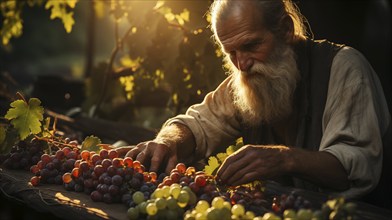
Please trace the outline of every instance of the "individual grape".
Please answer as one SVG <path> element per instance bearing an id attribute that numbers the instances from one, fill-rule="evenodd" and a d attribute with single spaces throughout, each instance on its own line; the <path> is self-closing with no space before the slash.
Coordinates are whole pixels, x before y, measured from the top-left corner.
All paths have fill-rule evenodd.
<path id="1" fill-rule="evenodd" d="M 171 179 L 173 183 L 179 183 L 179 181 L 180 177 L 181 177 L 179 172 L 174 172 L 170 174 L 170 179 Z"/>
<path id="2" fill-rule="evenodd" d="M 123 178 L 119 175 L 114 175 L 111 179 L 112 184 L 115 185 L 119 186 L 122 185 L 123 181 Z"/>
<path id="3" fill-rule="evenodd" d="M 119 156 L 118 152 L 114 149 L 110 150 L 109 149 L 108 155 L 109 159 L 112 159 L 120 157 Z"/>
<path id="4" fill-rule="evenodd" d="M 150 172 L 149 174 L 151 178 L 151 182 L 156 182 L 157 180 L 157 174 L 154 172 Z"/>
<path id="5" fill-rule="evenodd" d="M 176 199 L 177 199 L 179 194 L 180 194 L 181 188 L 179 185 L 175 185 L 173 184 L 170 188 L 170 195 L 174 196 L 172 197 Z"/>
<path id="6" fill-rule="evenodd" d="M 110 194 L 110 195 L 114 196 L 119 195 L 120 191 L 120 188 L 118 186 L 114 185 L 110 185 L 108 191 Z"/>
<path id="7" fill-rule="evenodd" d="M 101 164 L 104 168 L 105 170 L 109 169 L 107 168 L 112 165 L 112 161 L 109 159 L 103 159 L 101 163 Z"/>
<path id="8" fill-rule="evenodd" d="M 98 177 L 104 173 L 105 171 L 105 170 L 102 165 L 96 165 L 94 168 L 94 172 Z"/>
<path id="9" fill-rule="evenodd" d="M 178 203 L 178 205 L 182 208 L 186 206 L 188 204 L 189 200 L 190 197 L 188 192 L 184 190 L 181 190 L 180 194 L 179 194 L 177 199 Z"/>
<path id="10" fill-rule="evenodd" d="M 78 178 L 80 175 L 80 173 L 79 168 L 73 168 L 72 172 L 71 173 L 74 178 Z"/>
<path id="11" fill-rule="evenodd" d="M 124 164 L 123 159 L 121 158 L 114 158 L 112 161 L 112 165 L 117 168 L 122 168 Z"/>
<path id="12" fill-rule="evenodd" d="M 188 176 L 193 176 L 196 172 L 196 171 L 195 167 L 191 167 L 193 166 L 189 167 L 185 170 L 187 171 L 184 173 Z"/>
<path id="13" fill-rule="evenodd" d="M 179 163 L 176 165 L 176 169 L 177 169 L 179 173 L 184 174 L 185 174 L 186 170 L 186 167 L 184 163 Z"/>
<path id="14" fill-rule="evenodd" d="M 107 203 L 108 204 L 114 203 L 113 202 L 113 198 L 110 193 L 104 193 L 102 198 L 103 202 Z"/>
<path id="15" fill-rule="evenodd" d="M 189 186 L 192 190 L 194 193 L 198 193 L 200 191 L 200 187 L 198 186 L 196 182 L 191 182 L 189 185 Z"/>
<path id="16" fill-rule="evenodd" d="M 157 198 L 155 201 L 156 207 L 160 210 L 164 210 L 166 207 L 167 203 L 166 199 L 162 198 Z"/>
<path id="17" fill-rule="evenodd" d="M 76 152 L 72 151 L 70 151 L 66 156 L 67 159 L 72 159 L 77 160 L 78 154 Z"/>
<path id="18" fill-rule="evenodd" d="M 134 162 L 133 160 L 133 167 L 134 169 L 139 168 L 141 168 L 141 163 L 139 161 L 135 160 Z"/>
<path id="19" fill-rule="evenodd" d="M 238 204 L 234 204 L 236 205 L 233 205 L 231 210 L 232 214 L 237 216 L 240 217 L 244 215 L 245 214 L 245 210 L 243 205 Z"/>
<path id="20" fill-rule="evenodd" d="M 123 160 L 124 166 L 128 167 L 129 168 L 133 167 L 133 159 L 130 157 L 125 157 Z"/>
<path id="21" fill-rule="evenodd" d="M 112 165 L 111 165 L 107 168 L 106 172 L 107 172 L 109 176 L 113 176 L 116 175 L 117 172 L 117 168 Z"/>
<path id="22" fill-rule="evenodd" d="M 82 160 L 87 161 L 89 160 L 90 156 L 90 152 L 86 150 L 83 150 L 80 154 Z"/>
<path id="23" fill-rule="evenodd" d="M 148 205 L 147 203 L 146 209 L 146 213 L 151 216 L 154 215 L 156 215 L 158 211 L 158 208 L 157 208 L 155 203 L 149 203 Z"/>
<path id="24" fill-rule="evenodd" d="M 127 213 L 127 217 L 131 220 L 135 220 L 139 219 L 139 208 L 132 207 L 128 209 Z"/>
<path id="25" fill-rule="evenodd" d="M 93 191 L 92 193 L 91 191 L 90 198 L 95 202 L 101 202 L 103 198 L 102 194 L 101 193 L 97 191 Z"/>
<path id="26" fill-rule="evenodd" d="M 283 213 L 283 217 L 286 218 L 297 218 L 297 214 L 295 210 L 291 209 L 286 209 Z"/>
<path id="27" fill-rule="evenodd" d="M 169 197 L 166 202 L 167 202 L 167 208 L 171 210 L 175 210 L 180 207 L 177 205 L 177 200 L 175 198 L 171 197 Z"/>
<path id="28" fill-rule="evenodd" d="M 31 174 L 32 172 L 34 175 L 38 174 L 38 173 L 40 170 L 37 165 L 34 165 L 30 167 Z"/>
<path id="29" fill-rule="evenodd" d="M 99 154 L 93 154 L 91 157 L 91 162 L 94 166 L 100 159 L 101 161 L 101 156 L 100 158 Z"/>
<path id="30" fill-rule="evenodd" d="M 102 159 L 109 159 L 109 155 L 108 157 L 109 151 L 105 149 L 101 149 L 103 150 L 100 150 L 99 155 L 101 158 Z"/>
<path id="31" fill-rule="evenodd" d="M 68 172 L 66 173 L 64 173 L 62 177 L 63 182 L 67 184 L 71 182 L 72 180 L 72 174 Z"/>
<path id="32" fill-rule="evenodd" d="M 160 189 L 162 189 L 163 195 L 164 198 L 168 198 L 171 194 L 170 191 L 170 187 L 168 186 L 164 186 Z"/>
<path id="33" fill-rule="evenodd" d="M 210 206 L 208 202 L 204 200 L 199 200 L 201 201 L 197 201 L 199 202 L 197 203 L 195 208 L 196 212 L 201 213 L 205 212 L 209 207 L 210 209 Z"/>
<path id="34" fill-rule="evenodd" d="M 221 197 L 215 197 L 212 201 L 211 203 L 212 207 L 219 209 L 223 208 L 223 204 L 225 200 Z"/>
<path id="35" fill-rule="evenodd" d="M 61 150 L 57 150 L 55 154 L 55 157 L 59 160 L 63 160 L 65 156 L 65 155 L 64 151 L 60 149 Z"/>
<path id="36" fill-rule="evenodd" d="M 133 193 L 132 197 L 133 201 L 137 204 L 139 204 L 145 201 L 144 194 L 142 192 L 138 191 L 134 192 L 136 193 Z"/>
<path id="37" fill-rule="evenodd" d="M 133 177 L 129 182 L 130 183 L 128 183 L 131 188 L 137 190 L 139 190 L 142 185 L 142 182 L 137 178 Z"/>
<path id="38" fill-rule="evenodd" d="M 40 178 L 37 176 L 33 176 L 30 180 L 30 182 L 32 185 L 33 186 L 38 186 L 40 182 Z"/>
<path id="39" fill-rule="evenodd" d="M 174 183 L 173 182 L 170 178 L 171 177 L 168 177 L 164 179 L 163 184 L 166 186 L 170 186 Z"/>
<path id="40" fill-rule="evenodd" d="M 42 154 L 44 155 L 41 155 L 41 162 L 42 160 L 44 164 L 46 164 L 50 162 L 51 162 L 51 160 L 50 155 L 46 154 Z"/>
<path id="41" fill-rule="evenodd" d="M 206 177 L 203 175 L 198 175 L 195 177 L 195 181 L 194 181 L 199 187 L 203 187 L 205 186 L 207 182 L 206 181 Z"/>
<path id="42" fill-rule="evenodd" d="M 311 219 L 313 214 L 312 215 L 312 211 L 309 209 L 299 209 L 296 215 L 298 219 L 303 220 Z M 335 218 L 331 218 L 329 219 L 333 219 Z"/>

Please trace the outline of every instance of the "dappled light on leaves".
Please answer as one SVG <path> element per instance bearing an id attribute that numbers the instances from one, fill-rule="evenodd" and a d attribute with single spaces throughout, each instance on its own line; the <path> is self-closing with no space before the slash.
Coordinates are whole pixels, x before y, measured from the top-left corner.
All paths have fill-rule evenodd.
<path id="1" fill-rule="evenodd" d="M 11 103 L 11 108 L 4 117 L 9 120 L 10 120 L 12 125 L 20 132 L 20 139 L 23 140 L 31 133 L 36 134 L 41 132 L 41 121 L 43 120 L 43 116 L 44 110 L 39 99 L 35 98 L 31 98 L 27 104 L 24 100 L 17 100 Z"/>

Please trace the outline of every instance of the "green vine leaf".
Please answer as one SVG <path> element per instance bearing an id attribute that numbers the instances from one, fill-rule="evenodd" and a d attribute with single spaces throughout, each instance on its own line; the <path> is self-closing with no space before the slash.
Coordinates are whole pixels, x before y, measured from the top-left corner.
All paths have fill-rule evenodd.
<path id="1" fill-rule="evenodd" d="M 216 157 L 217 157 L 220 162 L 220 163 L 224 163 L 222 162 L 229 156 L 225 153 L 218 153 Z"/>
<path id="2" fill-rule="evenodd" d="M 217 170 L 220 166 L 220 164 L 217 158 L 213 156 L 211 156 L 208 161 L 208 165 L 205 166 L 204 171 L 207 175 L 212 175 L 213 177 L 217 171 Z"/>
<path id="3" fill-rule="evenodd" d="M 81 150 L 83 151 L 84 150 L 98 152 L 103 148 L 100 146 L 99 145 L 101 144 L 101 140 L 97 137 L 92 135 L 87 137 L 86 137 L 82 144 Z"/>
<path id="4" fill-rule="evenodd" d="M 21 140 L 23 140 L 31 134 L 37 134 L 41 132 L 41 121 L 43 120 L 43 116 L 44 110 L 39 99 L 35 98 L 31 98 L 28 103 L 22 100 L 17 100 L 11 103 L 11 107 L 5 116 L 5 118 L 11 121 L 11 123 L 18 132 Z"/>

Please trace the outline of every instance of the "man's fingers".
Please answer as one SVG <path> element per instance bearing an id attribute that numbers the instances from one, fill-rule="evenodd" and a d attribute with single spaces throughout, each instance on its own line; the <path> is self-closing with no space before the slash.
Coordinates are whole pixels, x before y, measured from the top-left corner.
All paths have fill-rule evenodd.
<path id="1" fill-rule="evenodd" d="M 167 146 L 160 145 L 159 147 L 156 147 L 154 151 L 151 159 L 150 170 L 150 171 L 155 172 L 157 172 L 159 168 L 162 164 L 163 160 L 164 162 L 165 157 L 167 157 L 169 153 L 169 148 L 168 150 Z"/>
<path id="2" fill-rule="evenodd" d="M 227 183 L 227 181 L 235 175 L 248 164 L 252 162 L 247 160 L 242 157 L 243 154 L 239 153 L 240 154 L 231 155 L 227 158 L 226 159 L 220 168 L 217 173 L 218 181 L 220 181 L 223 183 Z"/>
<path id="3" fill-rule="evenodd" d="M 124 146 L 126 147 L 121 147 L 115 148 L 115 149 L 119 155 L 119 157 L 123 157 L 131 150 L 136 146 Z"/>
<path id="4" fill-rule="evenodd" d="M 257 172 L 253 171 L 254 172 L 248 172 L 240 178 L 230 184 L 230 186 L 238 186 L 244 184 L 246 184 L 258 179 L 259 177 Z"/>
<path id="5" fill-rule="evenodd" d="M 134 148 L 128 152 L 125 156 L 127 157 L 131 157 L 132 159 L 136 159 L 136 156 L 142 151 L 137 147 Z"/>
<path id="6" fill-rule="evenodd" d="M 178 160 L 177 162 L 177 157 L 176 155 L 172 155 L 171 158 L 170 156 L 165 170 L 166 174 L 170 174 L 171 170 L 174 169 L 177 164 Z"/>

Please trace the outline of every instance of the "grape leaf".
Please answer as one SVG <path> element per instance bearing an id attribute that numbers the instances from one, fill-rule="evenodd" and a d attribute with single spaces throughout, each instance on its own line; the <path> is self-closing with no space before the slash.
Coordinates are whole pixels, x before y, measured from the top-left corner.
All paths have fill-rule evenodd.
<path id="1" fill-rule="evenodd" d="M 3 143 L 6 137 L 6 129 L 2 126 L 0 126 L 0 145 Z"/>
<path id="2" fill-rule="evenodd" d="M 93 151 L 97 153 L 103 148 L 99 145 L 101 144 L 101 140 L 99 138 L 92 135 L 87 137 L 86 137 L 82 144 L 81 150 Z"/>
<path id="3" fill-rule="evenodd" d="M 10 120 L 15 129 L 19 132 L 20 139 L 23 140 L 31 134 L 37 134 L 41 132 L 41 121 L 43 120 L 43 116 L 44 110 L 42 106 L 40 106 L 41 102 L 38 98 L 30 98 L 28 103 L 22 100 L 17 100 L 11 103 L 11 107 L 5 116 L 6 119 Z"/>
<path id="4" fill-rule="evenodd" d="M 220 163 L 224 163 L 222 162 L 229 156 L 225 153 L 218 153 L 216 156 L 220 162 Z"/>
<path id="5" fill-rule="evenodd" d="M 208 161 L 208 165 L 205 166 L 204 170 L 207 175 L 215 175 L 216 172 L 220 165 L 220 164 L 217 158 L 213 156 L 210 156 Z"/>

